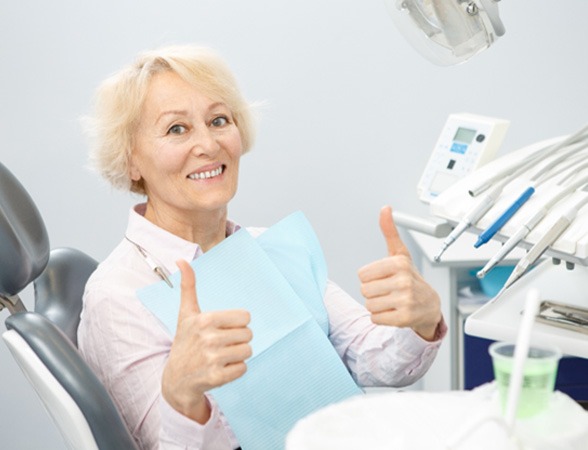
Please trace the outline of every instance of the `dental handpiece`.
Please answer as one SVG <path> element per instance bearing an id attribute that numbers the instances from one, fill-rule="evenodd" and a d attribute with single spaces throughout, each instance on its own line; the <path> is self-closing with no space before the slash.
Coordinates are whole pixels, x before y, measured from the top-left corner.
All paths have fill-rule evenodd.
<path id="1" fill-rule="evenodd" d="M 445 239 L 442 245 L 442 248 L 438 254 L 434 258 L 435 261 L 440 261 L 441 257 L 450 245 L 452 245 L 458 237 L 474 223 L 475 223 L 490 209 L 497 199 L 506 183 L 502 182 L 482 198 L 465 216 L 456 227 Z"/>
<path id="2" fill-rule="evenodd" d="M 523 240 L 535 226 L 535 225 L 541 221 L 548 212 L 547 208 L 541 208 L 502 245 L 499 250 L 486 264 L 482 269 L 476 273 L 477 278 L 481 279 L 493 268 L 499 263 L 517 246 L 519 242 Z"/>
<path id="3" fill-rule="evenodd" d="M 584 158 L 583 154 L 588 144 L 582 144 L 581 148 L 570 147 L 564 152 L 551 161 L 541 167 L 531 178 L 531 184 L 522 192 L 518 198 L 497 217 L 495 221 L 480 234 L 477 241 L 473 246 L 477 248 L 486 243 L 498 232 L 531 197 L 535 193 L 535 188 L 547 181 L 548 177 L 554 177 L 564 173 L 569 172 L 572 168 L 572 173 L 576 173 L 588 166 L 588 162 L 578 165 L 577 161 L 580 157 Z M 567 160 L 566 164 L 561 168 L 556 165 L 563 160 Z M 574 154 L 572 158 L 568 158 L 570 154 Z"/>
<path id="4" fill-rule="evenodd" d="M 523 191 L 519 197 L 505 210 L 498 216 L 496 220 L 479 235 L 478 239 L 474 245 L 475 249 L 486 243 L 499 231 L 530 198 L 535 191 L 535 187 L 531 186 Z"/>
<path id="5" fill-rule="evenodd" d="M 499 250 L 486 264 L 481 270 L 477 272 L 476 276 L 481 279 L 507 255 L 522 241 L 547 214 L 552 207 L 571 193 L 588 182 L 588 176 L 585 176 L 566 187 L 567 188 L 551 196 L 547 202 L 537 211 L 528 218 L 525 222 L 504 244 Z"/>
<path id="6" fill-rule="evenodd" d="M 456 227 L 446 238 L 443 243 L 440 251 L 434 258 L 435 261 L 440 261 L 441 257 L 444 253 L 455 241 L 466 230 L 480 219 L 491 207 L 496 201 L 505 186 L 511 181 L 524 172 L 547 152 L 553 154 L 571 145 L 579 143 L 584 143 L 588 141 L 588 124 L 585 127 L 554 145 L 548 145 L 536 151 L 524 160 L 511 165 L 506 169 L 502 171 L 490 180 L 485 181 L 474 189 L 468 191 L 471 196 L 475 197 L 480 193 L 488 189 L 491 183 L 495 181 L 498 176 L 503 180 L 496 186 L 460 221 Z M 553 167 L 556 163 L 552 161 L 553 164 L 548 167 L 543 167 L 534 175 L 539 176 Z M 560 161 L 559 156 L 554 159 Z M 566 149 L 566 154 L 571 149 Z"/>
<path id="7" fill-rule="evenodd" d="M 527 270 L 530 266 L 536 262 L 547 249 L 550 246 L 555 242 L 574 220 L 578 212 L 588 201 L 588 196 L 571 207 L 558 218 L 552 226 L 546 233 L 529 251 L 517 264 L 513 270 L 510 276 L 505 283 L 501 291 L 505 290 L 520 278 Z"/>

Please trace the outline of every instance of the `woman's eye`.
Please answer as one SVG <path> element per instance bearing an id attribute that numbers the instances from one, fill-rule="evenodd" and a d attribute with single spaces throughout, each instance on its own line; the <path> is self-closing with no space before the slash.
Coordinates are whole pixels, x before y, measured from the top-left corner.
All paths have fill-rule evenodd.
<path id="1" fill-rule="evenodd" d="M 223 116 L 220 116 L 213 119 L 212 124 L 215 127 L 220 127 L 225 125 L 229 122 L 228 121 L 227 117 Z"/>
<path id="2" fill-rule="evenodd" d="M 186 132 L 187 131 L 185 126 L 177 124 L 175 125 L 174 125 L 168 130 L 168 134 L 182 134 Z"/>

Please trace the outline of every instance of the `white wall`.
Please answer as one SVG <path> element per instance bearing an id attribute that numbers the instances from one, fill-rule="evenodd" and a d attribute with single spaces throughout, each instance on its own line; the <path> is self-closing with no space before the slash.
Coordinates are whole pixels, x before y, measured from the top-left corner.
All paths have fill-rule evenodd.
<path id="1" fill-rule="evenodd" d="M 499 5 L 508 32 L 493 48 L 464 65 L 447 68 L 435 67 L 417 55 L 394 29 L 382 0 L 363 1 L 189 0 L 15 1 L 0 0 L 0 160 L 17 176 L 32 195 L 46 221 L 53 247 L 74 246 L 102 260 L 123 235 L 128 208 L 136 200 L 127 194 L 113 191 L 86 168 L 86 145 L 77 119 L 89 110 L 93 90 L 102 79 L 132 59 L 142 49 L 171 43 L 198 42 L 215 47 L 230 62 L 248 99 L 268 102 L 262 113 L 256 148 L 242 160 L 241 189 L 230 210 L 231 217 L 246 225 L 269 225 L 294 210 L 302 209 L 314 225 L 329 262 L 331 277 L 357 296 L 356 268 L 384 254 L 385 248 L 377 226 L 378 208 L 387 203 L 407 212 L 426 215 L 426 208 L 417 201 L 416 185 L 441 128 L 450 112 L 469 112 L 511 119 L 512 123 L 502 153 L 544 138 L 570 133 L 588 122 L 587 2 L 583 0 L 506 0 Z M 22 379 L 4 345 L 0 345 L 2 384 L 0 390 L 0 448 L 64 448 L 59 436 Z"/>

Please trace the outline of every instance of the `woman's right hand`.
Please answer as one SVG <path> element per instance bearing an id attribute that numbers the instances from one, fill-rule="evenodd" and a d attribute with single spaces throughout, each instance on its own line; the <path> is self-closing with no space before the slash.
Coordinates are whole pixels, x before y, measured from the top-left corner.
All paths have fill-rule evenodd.
<path id="1" fill-rule="evenodd" d="M 209 389 L 223 385 L 240 377 L 246 372 L 245 360 L 253 354 L 249 343 L 252 338 L 252 333 L 248 326 L 251 317 L 247 310 L 232 310 L 208 312 L 201 312 L 198 304 L 194 271 L 186 261 L 180 259 L 177 263 L 181 273 L 181 300 L 176 333 L 162 377 L 162 395 L 171 406 L 184 415 L 200 423 L 204 423 L 210 418 L 210 407 L 204 395 Z"/>

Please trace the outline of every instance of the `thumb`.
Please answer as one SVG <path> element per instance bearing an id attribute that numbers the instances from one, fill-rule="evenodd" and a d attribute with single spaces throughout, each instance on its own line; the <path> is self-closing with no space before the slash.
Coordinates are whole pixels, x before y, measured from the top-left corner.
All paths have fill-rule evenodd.
<path id="1" fill-rule="evenodd" d="M 389 256 L 402 255 L 410 257 L 410 254 L 407 248 L 401 239 L 393 219 L 392 213 L 392 209 L 390 206 L 386 206 L 381 209 L 379 221 L 380 228 L 385 239 Z"/>
<path id="2" fill-rule="evenodd" d="M 197 314 L 201 313 L 198 303 L 196 291 L 196 280 L 194 271 L 188 262 L 184 260 L 178 260 L 176 263 L 180 270 L 181 276 L 181 297 L 178 321 L 179 319 L 187 315 Z"/>

